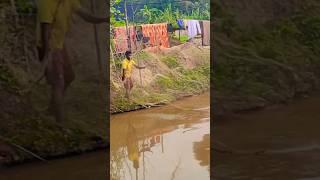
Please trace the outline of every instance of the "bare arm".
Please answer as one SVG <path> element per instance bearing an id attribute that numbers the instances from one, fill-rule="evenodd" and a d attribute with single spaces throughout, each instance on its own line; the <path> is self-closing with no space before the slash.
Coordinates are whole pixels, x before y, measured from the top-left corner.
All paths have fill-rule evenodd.
<path id="1" fill-rule="evenodd" d="M 133 65 L 138 69 L 145 69 L 146 67 L 147 66 L 143 66 Z"/>
<path id="2" fill-rule="evenodd" d="M 93 15 L 82 9 L 80 9 L 76 11 L 76 14 L 80 16 L 81 18 L 90 23 L 96 24 L 105 23 L 109 20 L 108 19 L 107 17 L 98 17 Z"/>

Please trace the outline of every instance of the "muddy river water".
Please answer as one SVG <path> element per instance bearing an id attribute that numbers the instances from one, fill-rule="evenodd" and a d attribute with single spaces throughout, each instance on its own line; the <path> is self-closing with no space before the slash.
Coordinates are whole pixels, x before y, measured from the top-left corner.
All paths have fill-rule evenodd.
<path id="1" fill-rule="evenodd" d="M 111 180 L 209 180 L 210 138 L 209 93 L 201 95 L 183 99 L 166 106 L 116 115 L 111 115 L 111 127 L 110 172 L 112 176 Z M 14 167 L 0 169 L 0 180 L 90 180 L 106 180 L 106 152 L 95 152 L 83 155 L 49 161 L 49 163 L 38 162 L 25 164 Z"/>
<path id="2" fill-rule="evenodd" d="M 106 157 L 107 153 L 104 151 L 100 151 L 98 152 L 94 152 L 83 155 L 65 158 L 54 160 L 52 160 L 47 163 L 40 162 L 28 163 L 20 165 L 13 167 L 5 168 L 0 170 L 0 180 L 101 180 L 106 179 Z"/>
<path id="3" fill-rule="evenodd" d="M 210 122 L 209 113 L 210 109 L 209 102 L 209 94 L 204 94 L 199 96 L 190 97 L 163 107 L 115 115 L 111 117 L 111 138 L 110 163 L 112 180 L 209 180 L 210 156 Z"/>
<path id="4" fill-rule="evenodd" d="M 230 149 L 234 152 L 230 154 L 223 151 L 214 151 L 213 158 L 212 172 L 214 179 L 219 180 L 239 179 L 280 180 L 320 180 L 320 96 L 316 95 L 309 98 L 301 99 L 287 105 L 275 107 L 269 109 L 232 116 L 221 119 L 215 119 L 212 135 L 215 147 L 221 150 Z M 255 154 L 252 152 L 260 152 L 264 152 L 260 154 Z"/>
<path id="5" fill-rule="evenodd" d="M 320 95 L 314 95 L 309 98 L 297 100 L 289 104 L 259 111 L 240 114 L 219 119 L 215 119 L 213 133 L 214 148 L 221 149 L 231 149 L 233 153 L 213 151 L 213 161 L 211 173 L 215 180 L 230 180 L 235 179 L 252 180 L 320 180 Z M 178 101 L 166 106 L 111 116 L 111 128 L 110 171 L 113 180 L 209 180 L 210 164 L 210 137 L 209 94 L 203 94 Z M 31 163 L 11 168 L 0 170 L 0 180 L 40 180 L 71 179 L 85 180 L 90 179 L 94 180 L 105 179 L 106 152 L 97 152 L 84 155 L 51 161 L 47 164 L 41 163 Z M 264 152 L 256 154 L 250 152 Z"/>

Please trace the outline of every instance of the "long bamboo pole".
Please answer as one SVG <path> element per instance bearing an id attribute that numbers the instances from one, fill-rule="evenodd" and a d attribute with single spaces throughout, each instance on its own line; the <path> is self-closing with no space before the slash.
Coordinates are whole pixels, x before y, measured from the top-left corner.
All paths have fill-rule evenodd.
<path id="1" fill-rule="evenodd" d="M 131 52 L 131 44 L 130 31 L 128 27 L 128 22 L 127 7 L 127 0 L 124 0 L 124 4 L 125 18 L 126 30 L 127 36 L 128 48 Z"/>
<path id="2" fill-rule="evenodd" d="M 27 149 L 19 145 L 12 142 L 6 138 L 2 136 L 0 136 L 0 139 L 13 146 L 26 153 L 42 161 L 47 162 L 47 160 L 34 153 Z"/>
<path id="3" fill-rule="evenodd" d="M 132 21 L 133 19 L 133 27 L 135 28 L 136 27 L 135 24 L 135 14 L 133 13 L 135 13 L 133 9 L 133 1 L 131 0 L 131 5 L 133 16 Z M 140 84 L 142 86 L 143 85 L 142 82 L 142 78 L 141 69 L 139 69 Z M 140 62 L 140 58 L 138 61 L 138 64 L 139 68 L 141 63 Z M 137 51 L 137 48 L 136 49 Z"/>

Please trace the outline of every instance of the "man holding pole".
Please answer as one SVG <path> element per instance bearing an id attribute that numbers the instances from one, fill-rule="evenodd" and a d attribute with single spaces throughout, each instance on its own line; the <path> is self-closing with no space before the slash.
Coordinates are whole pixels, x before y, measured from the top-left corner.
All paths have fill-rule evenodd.
<path id="1" fill-rule="evenodd" d="M 133 66 L 139 69 L 143 69 L 146 67 L 144 66 L 140 66 L 136 65 L 135 61 L 131 58 L 132 54 L 131 51 L 126 51 L 125 54 L 126 58 L 122 63 L 122 81 L 124 82 L 124 86 L 126 90 L 126 99 L 127 97 L 130 101 L 130 93 L 133 87 L 133 82 L 131 76 L 132 72 L 132 68 Z"/>
<path id="2" fill-rule="evenodd" d="M 103 17 L 97 17 L 90 14 L 81 8 L 80 0 L 37 0 L 38 11 L 37 44 L 40 61 L 44 64 L 45 70 L 45 74 L 47 81 L 51 86 L 52 91 L 50 104 L 48 109 L 50 113 L 53 113 L 57 122 L 62 122 L 64 118 L 63 105 L 63 101 L 66 90 L 73 80 L 74 80 L 75 76 L 71 66 L 65 45 L 65 37 L 71 24 L 72 16 L 76 14 L 86 21 L 95 24 L 107 22 L 109 18 Z"/>

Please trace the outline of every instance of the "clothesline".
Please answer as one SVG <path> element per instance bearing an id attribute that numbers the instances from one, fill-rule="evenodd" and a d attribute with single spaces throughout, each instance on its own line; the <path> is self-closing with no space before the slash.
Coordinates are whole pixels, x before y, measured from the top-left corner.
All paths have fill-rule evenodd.
<path id="1" fill-rule="evenodd" d="M 151 47 L 160 46 L 168 48 L 170 47 L 168 32 L 168 24 L 164 23 L 157 24 L 146 24 L 140 25 L 141 29 L 138 30 L 141 32 L 142 36 L 141 38 L 146 37 L 148 38 L 148 42 L 145 42 Z M 115 46 L 115 50 L 119 53 L 125 52 L 128 48 L 129 43 L 131 43 L 133 49 L 137 48 L 136 44 L 138 39 L 142 42 L 144 42 L 143 39 L 138 38 L 138 34 L 134 26 L 129 26 L 129 37 L 127 34 L 126 27 L 115 27 L 113 33 L 113 39 Z M 188 40 L 192 39 L 198 35 L 201 35 L 202 41 L 202 45 L 210 45 L 210 21 L 188 20 L 184 20 L 183 23 L 184 28 L 187 24 L 188 28 L 186 30 L 188 33 Z"/>
<path id="2" fill-rule="evenodd" d="M 159 24 L 147 24 L 141 25 L 141 31 L 142 37 L 148 37 L 148 41 L 147 44 L 152 47 L 152 46 L 156 46 L 169 47 L 169 42 L 167 29 L 167 25 L 166 23 L 163 23 Z M 116 27 L 114 32 L 114 36 L 113 41 L 114 39 L 115 48 L 118 53 L 124 52 L 128 49 L 129 45 L 128 43 L 131 43 L 133 49 L 136 49 L 137 37 L 137 32 L 131 25 L 129 37 L 128 38 L 127 33 L 125 29 L 127 27 Z M 130 41 L 128 41 L 128 40 L 131 36 Z"/>

